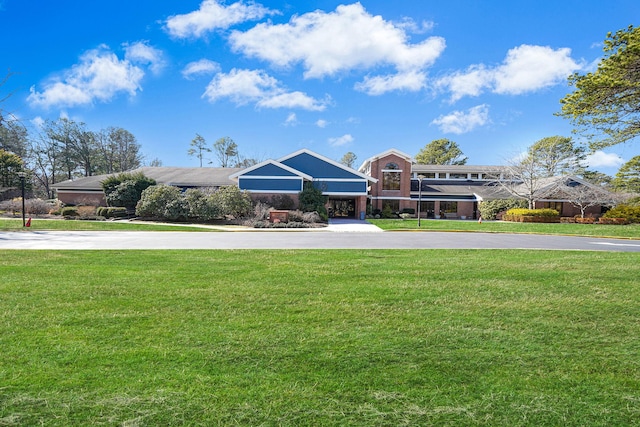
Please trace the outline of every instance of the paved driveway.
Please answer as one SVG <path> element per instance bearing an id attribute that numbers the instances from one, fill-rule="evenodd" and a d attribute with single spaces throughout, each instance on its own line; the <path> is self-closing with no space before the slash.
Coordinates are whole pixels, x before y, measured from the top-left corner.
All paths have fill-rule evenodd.
<path id="1" fill-rule="evenodd" d="M 613 251 L 640 252 L 640 240 L 602 239 L 598 238 L 509 234 L 429 232 L 328 232 L 288 231 L 212 232 L 139 232 L 135 231 L 119 232 L 105 232 L 29 231 L 0 233 L 0 249 L 443 249 L 447 248 L 468 249 L 536 249 Z"/>

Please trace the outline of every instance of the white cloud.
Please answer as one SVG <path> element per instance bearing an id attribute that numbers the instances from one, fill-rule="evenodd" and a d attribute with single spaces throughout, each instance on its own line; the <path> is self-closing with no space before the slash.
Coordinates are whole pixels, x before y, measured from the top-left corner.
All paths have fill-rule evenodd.
<path id="1" fill-rule="evenodd" d="M 477 96 L 481 94 L 484 88 L 488 87 L 491 83 L 493 79 L 493 72 L 482 65 L 475 65 L 470 67 L 464 72 L 458 72 L 443 78 L 438 81 L 437 86 L 446 87 L 451 93 L 451 101 L 454 102 L 465 96 Z"/>
<path id="2" fill-rule="evenodd" d="M 503 65 L 496 70 L 495 85 L 495 92 L 501 94 L 519 94 L 544 88 L 566 81 L 567 77 L 573 72 L 581 68 L 570 56 L 571 51 L 568 47 L 555 50 L 547 46 L 540 46 L 522 45 L 509 51 Z"/>
<path id="3" fill-rule="evenodd" d="M 182 71 L 183 77 L 187 79 L 192 79 L 194 76 L 212 74 L 220 71 L 220 65 L 213 61 L 206 59 L 202 59 L 197 61 L 191 62 L 186 65 Z"/>
<path id="4" fill-rule="evenodd" d="M 414 34 L 423 34 L 432 31 L 435 25 L 433 21 L 423 21 L 419 24 L 415 22 L 416 21 L 409 17 L 405 17 L 399 22 L 395 22 L 394 25 L 407 31 Z"/>
<path id="5" fill-rule="evenodd" d="M 398 90 L 419 91 L 425 87 L 427 77 L 424 72 L 416 71 L 412 71 L 404 73 L 400 73 L 393 75 L 369 77 L 365 77 L 364 81 L 356 84 L 355 89 L 366 93 L 370 95 L 381 95 L 387 92 Z"/>
<path id="6" fill-rule="evenodd" d="M 297 120 L 297 115 L 294 113 L 290 113 L 287 117 L 284 123 L 285 126 L 293 126 L 297 125 L 298 121 Z"/>
<path id="7" fill-rule="evenodd" d="M 600 167 L 618 167 L 622 166 L 626 162 L 619 155 L 612 153 L 606 153 L 600 150 L 593 153 L 589 154 L 585 160 L 586 165 L 593 168 Z"/>
<path id="8" fill-rule="evenodd" d="M 145 74 L 143 69 L 133 63 L 137 58 L 120 60 L 108 47 L 103 45 L 98 48 L 85 52 L 80 58 L 79 63 L 74 65 L 59 76 L 53 78 L 44 84 L 44 88 L 40 93 L 33 86 L 30 90 L 30 94 L 27 99 L 32 106 L 44 107 L 89 105 L 96 101 L 105 102 L 109 101 L 118 94 L 124 92 L 134 97 L 141 88 L 140 83 Z"/>
<path id="9" fill-rule="evenodd" d="M 342 146 L 352 142 L 354 141 L 354 139 L 351 134 L 346 134 L 344 135 L 339 137 L 331 138 L 330 137 L 328 141 L 331 146 L 336 147 Z"/>
<path id="10" fill-rule="evenodd" d="M 45 118 L 44 120 L 41 116 L 37 116 L 31 120 L 31 123 L 38 129 L 42 129 L 45 123 Z"/>
<path id="11" fill-rule="evenodd" d="M 270 10 L 259 4 L 251 2 L 246 5 L 242 0 L 227 6 L 223 5 L 219 0 L 204 0 L 200 5 L 198 10 L 185 14 L 171 16 L 166 20 L 165 30 L 172 36 L 178 38 L 186 38 L 193 37 L 198 38 L 216 29 L 225 29 L 242 22 L 262 19 L 266 15 L 276 14 L 277 12 Z"/>
<path id="12" fill-rule="evenodd" d="M 203 96 L 211 102 L 224 98 L 228 98 L 239 105 L 243 105 L 254 102 L 257 107 L 272 108 L 298 108 L 315 111 L 325 110 L 327 101 L 319 101 L 301 92 L 288 92 L 281 86 L 280 82 L 261 70 L 243 70 L 233 69 L 229 74 L 219 73 L 213 78 L 207 87 Z"/>
<path id="13" fill-rule="evenodd" d="M 125 47 L 125 59 L 133 63 L 148 64 L 149 68 L 154 74 L 158 74 L 166 65 L 162 51 L 159 50 L 148 45 L 147 41 L 140 41 L 132 44 L 125 43 L 123 46 Z"/>
<path id="14" fill-rule="evenodd" d="M 442 132 L 446 133 L 461 134 L 469 132 L 477 127 L 482 126 L 489 122 L 489 105 L 483 104 L 469 109 L 465 112 L 461 111 L 455 111 L 447 115 L 441 116 L 431 122 L 439 127 Z"/>
<path id="15" fill-rule="evenodd" d="M 339 5 L 333 13 L 317 11 L 294 17 L 286 24 L 262 23 L 245 32 L 233 31 L 230 36 L 231 45 L 235 51 L 266 61 L 277 67 L 289 67 L 296 64 L 303 65 L 305 78 L 323 78 L 356 69 L 369 69 L 386 66 L 395 68 L 397 75 L 370 77 L 358 86 L 362 90 L 377 94 L 393 90 L 420 90 L 424 84 L 423 69 L 431 65 L 440 55 L 446 46 L 443 38 L 431 37 L 417 44 L 410 44 L 408 36 L 403 28 L 385 20 L 381 17 L 369 14 L 359 2 L 351 5 Z"/>
<path id="16" fill-rule="evenodd" d="M 499 94 L 508 94 L 515 95 L 535 91 L 564 82 L 571 73 L 583 67 L 570 57 L 571 50 L 567 48 L 553 49 L 547 46 L 522 45 L 509 50 L 502 64 L 492 69 L 483 64 L 472 65 L 465 71 L 457 72 L 438 81 L 437 86 L 447 88 L 451 93 L 451 100 L 455 101 L 465 96 L 477 96 L 486 90 Z"/>
<path id="17" fill-rule="evenodd" d="M 320 128 L 325 128 L 328 124 L 328 122 L 326 120 L 320 119 L 315 122 L 316 126 Z"/>

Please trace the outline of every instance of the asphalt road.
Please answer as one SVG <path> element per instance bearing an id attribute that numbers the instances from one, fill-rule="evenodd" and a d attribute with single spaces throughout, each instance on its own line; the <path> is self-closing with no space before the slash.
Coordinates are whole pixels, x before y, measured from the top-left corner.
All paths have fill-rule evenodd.
<path id="1" fill-rule="evenodd" d="M 115 249 L 119 250 L 134 249 L 530 249 L 640 252 L 640 240 L 629 240 L 580 237 L 481 233 L 415 232 L 321 232 L 287 231 L 213 232 L 137 232 L 133 231 L 119 232 L 28 231 L 24 232 L 0 232 L 0 249 L 40 249 L 44 250 L 61 249 L 85 250 L 90 249 Z"/>

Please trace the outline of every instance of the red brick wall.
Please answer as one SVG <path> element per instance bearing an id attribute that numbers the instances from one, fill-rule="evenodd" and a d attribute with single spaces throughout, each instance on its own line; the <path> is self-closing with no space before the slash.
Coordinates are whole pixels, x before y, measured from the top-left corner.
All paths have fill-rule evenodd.
<path id="1" fill-rule="evenodd" d="M 402 157 L 390 153 L 388 156 L 374 160 L 371 164 L 371 177 L 378 179 L 378 183 L 372 183 L 370 193 L 373 198 L 377 197 L 410 198 L 411 163 Z M 388 163 L 396 163 L 401 171 L 400 186 L 400 190 L 383 190 L 383 171 Z M 415 202 L 408 200 L 404 201 L 400 200 L 400 211 L 404 208 L 415 208 Z M 384 200 L 372 200 L 374 209 L 383 209 Z"/>

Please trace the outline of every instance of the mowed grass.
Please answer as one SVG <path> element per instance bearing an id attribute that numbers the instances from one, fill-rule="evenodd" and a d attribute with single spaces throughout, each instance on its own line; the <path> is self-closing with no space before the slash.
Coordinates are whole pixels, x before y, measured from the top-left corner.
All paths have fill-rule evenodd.
<path id="1" fill-rule="evenodd" d="M 640 421 L 640 259 L 637 253 L 539 251 L 413 250 L 361 250 L 255 251 L 0 251 L 0 425 L 88 426 L 226 425 L 383 426 L 447 425 L 512 426 L 593 426 L 638 425 Z"/>
<path id="2" fill-rule="evenodd" d="M 484 221 L 480 224 L 476 221 L 446 220 L 436 220 L 428 219 L 422 220 L 419 228 L 417 219 L 370 219 L 368 221 L 386 231 L 410 230 L 441 231 L 495 232 L 512 233 L 524 233 L 558 235 L 575 235 L 584 236 L 640 239 L 640 224 L 617 225 L 593 224 L 547 223 L 522 223 L 495 221 Z"/>
<path id="3" fill-rule="evenodd" d="M 173 224 L 147 223 L 120 221 L 103 221 L 81 220 L 43 219 L 33 218 L 29 228 L 23 227 L 22 219 L 0 218 L 0 231 L 29 231 L 33 230 L 40 231 L 46 230 L 57 231 L 206 231 L 220 231 L 212 228 L 192 226 L 185 224 Z"/>

